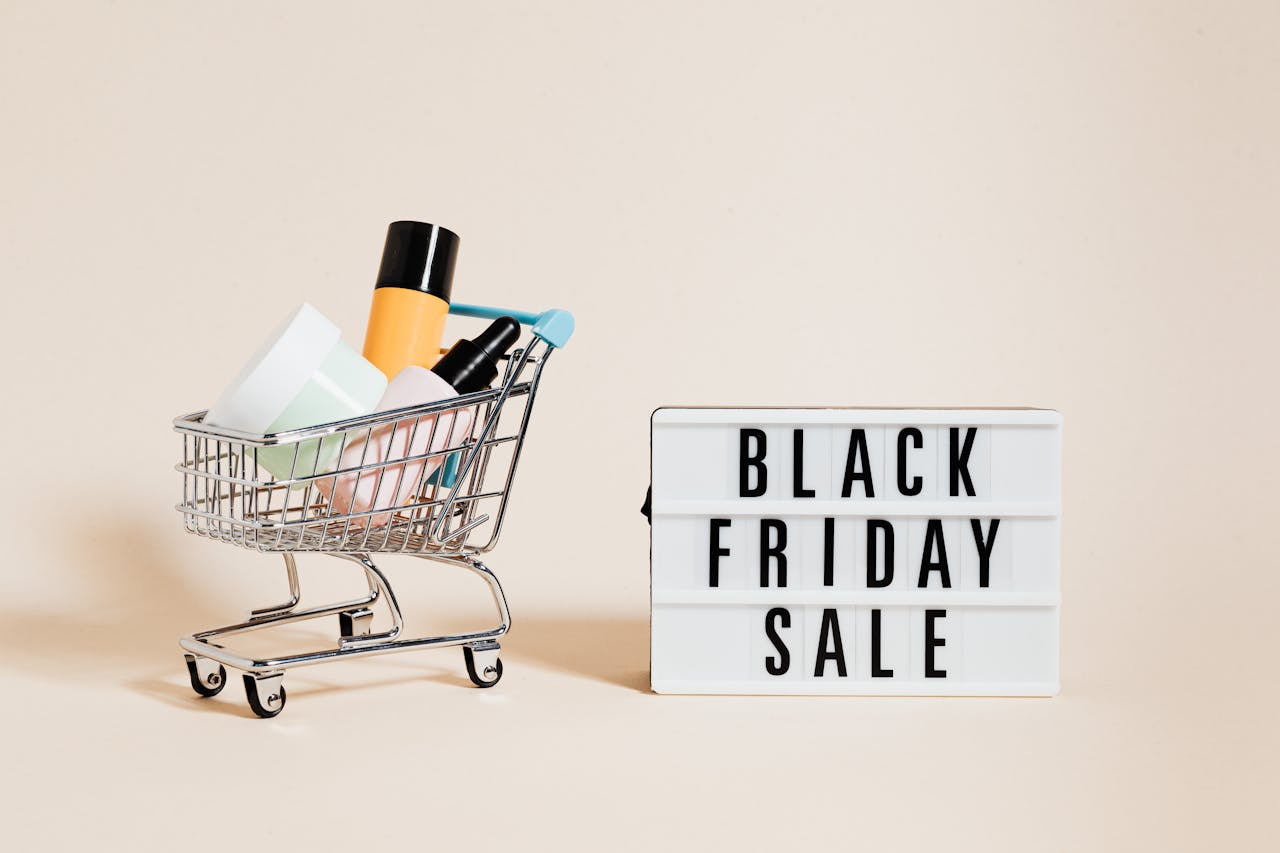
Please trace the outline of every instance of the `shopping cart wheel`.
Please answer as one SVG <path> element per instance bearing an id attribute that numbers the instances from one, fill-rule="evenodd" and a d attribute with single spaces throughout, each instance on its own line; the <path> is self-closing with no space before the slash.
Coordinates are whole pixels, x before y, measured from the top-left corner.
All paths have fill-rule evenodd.
<path id="1" fill-rule="evenodd" d="M 283 674 L 278 674 L 259 678 L 246 672 L 243 677 L 248 704 L 257 716 L 264 718 L 271 718 L 277 715 L 283 710 L 286 700 L 286 691 L 282 684 Z"/>
<path id="2" fill-rule="evenodd" d="M 198 658 L 193 655 L 184 655 L 190 678 L 191 686 L 196 693 L 203 697 L 211 697 L 216 695 L 225 687 L 226 677 L 226 672 L 223 666 L 205 658 Z"/>
<path id="3" fill-rule="evenodd" d="M 463 646 L 464 657 L 469 678 L 477 687 L 486 688 L 496 685 L 501 678 L 503 671 L 502 663 L 497 654 L 498 649 L 496 644 L 491 648 L 473 650 L 471 646 Z"/>

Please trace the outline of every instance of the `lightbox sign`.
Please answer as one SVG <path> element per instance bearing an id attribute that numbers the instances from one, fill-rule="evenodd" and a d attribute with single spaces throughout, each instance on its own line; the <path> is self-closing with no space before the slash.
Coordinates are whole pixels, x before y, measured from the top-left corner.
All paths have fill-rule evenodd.
<path id="1" fill-rule="evenodd" d="M 1052 695 L 1058 691 L 1058 654 L 1061 416 L 1055 411 L 1030 409 L 766 409 L 663 408 L 653 414 L 651 483 L 652 689 L 660 693 L 718 693 L 992 695 Z"/>

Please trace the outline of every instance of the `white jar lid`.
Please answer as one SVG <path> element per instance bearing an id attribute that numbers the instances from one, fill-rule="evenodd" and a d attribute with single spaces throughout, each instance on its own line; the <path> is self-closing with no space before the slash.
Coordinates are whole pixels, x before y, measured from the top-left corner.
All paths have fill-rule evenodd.
<path id="1" fill-rule="evenodd" d="M 262 435 L 295 397 L 340 340 L 341 332 L 336 325 L 310 304 L 304 303 L 273 333 L 209 410 L 204 419 L 205 423 Z"/>

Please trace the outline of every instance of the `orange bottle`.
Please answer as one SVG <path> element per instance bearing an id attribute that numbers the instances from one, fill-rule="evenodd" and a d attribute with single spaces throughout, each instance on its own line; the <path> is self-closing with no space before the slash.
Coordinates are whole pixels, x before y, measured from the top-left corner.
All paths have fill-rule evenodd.
<path id="1" fill-rule="evenodd" d="M 389 226 L 373 299 L 363 350 L 364 357 L 392 379 L 405 367 L 413 364 L 430 369 L 439 358 L 444 326 L 449 308 L 453 272 L 459 241 L 458 235 L 448 229 L 422 222 L 398 221 Z"/>

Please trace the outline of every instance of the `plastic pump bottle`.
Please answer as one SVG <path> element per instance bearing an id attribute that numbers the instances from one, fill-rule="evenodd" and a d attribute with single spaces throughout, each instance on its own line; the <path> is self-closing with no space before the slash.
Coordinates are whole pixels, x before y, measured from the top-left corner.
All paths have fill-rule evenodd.
<path id="1" fill-rule="evenodd" d="M 362 513 L 381 508 L 393 510 L 410 502 L 451 451 L 458 450 L 470 433 L 473 415 L 471 408 L 455 412 L 408 418 L 370 430 L 369 435 L 349 443 L 338 464 L 338 471 L 351 471 L 321 481 L 320 487 L 335 514 Z M 386 411 L 434 402 L 482 390 L 496 378 L 498 359 L 519 339 L 520 325 L 513 317 L 500 317 L 473 340 L 460 339 L 430 370 L 412 364 L 398 372 L 374 410 Z M 352 520 L 352 527 L 364 527 L 364 518 L 374 525 L 388 524 L 393 513 L 389 512 Z M 386 460 L 429 455 L 416 461 L 383 465 Z"/>

